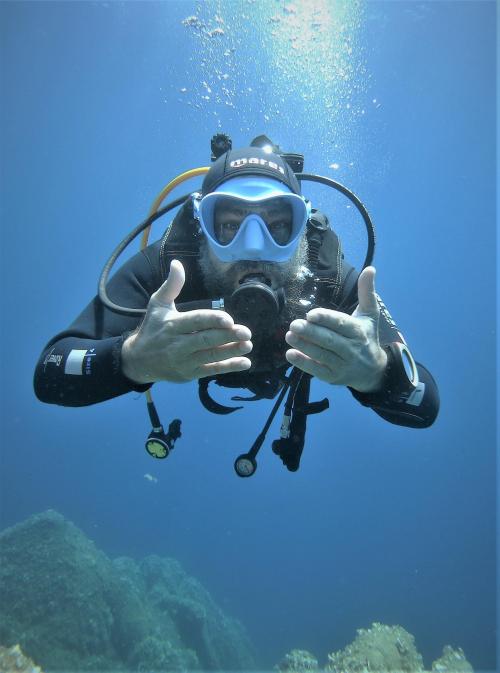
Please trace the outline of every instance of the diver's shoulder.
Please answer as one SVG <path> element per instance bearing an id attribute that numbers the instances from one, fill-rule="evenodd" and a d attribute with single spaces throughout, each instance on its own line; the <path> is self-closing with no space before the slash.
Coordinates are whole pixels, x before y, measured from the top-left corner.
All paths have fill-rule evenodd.
<path id="1" fill-rule="evenodd" d="M 146 246 L 146 247 L 141 250 L 146 256 L 158 256 L 161 246 L 163 238 L 161 238 Z"/>

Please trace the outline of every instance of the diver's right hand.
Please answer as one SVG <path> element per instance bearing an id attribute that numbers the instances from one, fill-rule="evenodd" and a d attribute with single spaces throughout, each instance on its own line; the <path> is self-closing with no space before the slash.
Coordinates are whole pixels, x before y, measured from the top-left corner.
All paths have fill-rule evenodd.
<path id="1" fill-rule="evenodd" d="M 138 329 L 125 340 L 122 349 L 122 371 L 126 377 L 137 383 L 149 383 L 158 381 L 185 382 L 213 375 L 248 370 L 251 365 L 250 359 L 241 356 L 252 351 L 251 332 L 246 326 L 234 324 L 232 317 L 226 312 L 206 309 L 178 312 L 174 302 L 180 293 L 185 281 L 184 269 L 180 260 L 172 260 L 168 278 L 150 298 L 144 320 Z"/>

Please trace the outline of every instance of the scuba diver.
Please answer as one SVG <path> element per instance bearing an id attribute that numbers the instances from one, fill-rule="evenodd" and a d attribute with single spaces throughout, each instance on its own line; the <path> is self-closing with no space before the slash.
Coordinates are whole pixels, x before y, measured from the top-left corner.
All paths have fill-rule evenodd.
<path id="1" fill-rule="evenodd" d="M 272 421 L 286 396 L 279 438 L 272 443 L 272 449 L 290 471 L 297 471 L 304 446 L 307 416 L 327 409 L 329 400 L 309 402 L 310 381 L 313 376 L 332 385 L 347 386 L 355 399 L 391 423 L 416 428 L 430 427 L 440 410 L 437 386 L 429 371 L 414 359 L 402 335 L 374 288 L 374 230 L 366 208 L 350 190 L 328 178 L 303 173 L 303 155 L 284 152 L 265 136 L 256 137 L 247 148 L 233 149 L 229 136 L 220 133 L 212 138 L 212 166 L 189 171 L 168 184 L 156 201 L 149 216 L 119 246 L 106 265 L 100 278 L 98 294 L 68 328 L 54 336 L 44 348 L 35 369 L 34 390 L 40 401 L 67 406 L 88 406 L 132 391 L 145 392 L 152 429 L 145 446 L 152 457 L 166 458 L 181 435 L 181 420 L 173 419 L 165 433 L 149 389 L 158 381 L 181 383 L 198 380 L 200 402 L 212 413 L 229 414 L 243 407 L 218 404 L 209 391 L 210 384 L 250 391 L 250 396 L 233 396 L 234 401 L 276 400 L 266 424 L 250 450 L 237 457 L 234 466 L 239 477 L 250 477 L 257 468 L 256 458 Z M 360 211 L 368 231 L 368 251 L 360 274 L 345 261 L 340 240 L 330 225 L 327 215 L 314 208 L 302 192 L 302 181 L 316 181 L 343 193 Z M 201 191 L 190 193 L 160 209 L 164 197 L 178 184 L 195 175 L 204 175 Z M 110 270 L 125 247 L 143 231 L 143 249 L 123 265 L 108 282 Z M 180 207 L 161 239 L 148 246 L 147 238 L 152 222 L 176 207 Z"/>

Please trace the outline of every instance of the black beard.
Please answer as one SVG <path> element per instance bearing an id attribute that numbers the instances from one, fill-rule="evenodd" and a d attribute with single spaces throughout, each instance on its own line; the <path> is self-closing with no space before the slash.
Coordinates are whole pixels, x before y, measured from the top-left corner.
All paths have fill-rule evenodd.
<path id="1" fill-rule="evenodd" d="M 299 301 L 305 283 L 311 272 L 307 269 L 308 251 L 307 239 L 304 234 L 299 242 L 295 253 L 289 261 L 284 263 L 252 261 L 247 260 L 228 263 L 219 261 L 210 250 L 206 238 L 201 241 L 199 264 L 204 284 L 210 297 L 229 297 L 239 285 L 243 277 L 252 274 L 264 275 L 266 282 L 274 289 L 283 288 L 287 299 L 294 303 Z"/>
<path id="2" fill-rule="evenodd" d="M 223 297 L 228 299 L 239 286 L 245 276 L 254 275 L 257 280 L 271 286 L 275 290 L 283 288 L 285 296 L 285 303 L 275 321 L 265 326 L 272 332 L 267 331 L 267 335 L 258 331 L 252 326 L 254 348 L 250 357 L 252 364 L 251 372 L 274 371 L 278 368 L 287 365 L 285 353 L 289 346 L 285 343 L 285 334 L 294 318 L 304 318 L 307 311 L 311 306 L 303 301 L 303 294 L 307 280 L 312 280 L 312 274 L 306 265 L 308 260 L 308 247 L 306 235 L 299 241 L 295 255 L 286 263 L 243 261 L 231 263 L 223 263 L 212 254 L 205 238 L 201 244 L 199 263 L 206 290 L 212 299 Z"/>

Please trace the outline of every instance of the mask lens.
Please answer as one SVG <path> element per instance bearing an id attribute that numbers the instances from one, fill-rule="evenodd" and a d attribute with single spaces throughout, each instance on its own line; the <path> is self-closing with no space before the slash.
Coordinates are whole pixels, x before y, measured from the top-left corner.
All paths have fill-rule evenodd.
<path id="1" fill-rule="evenodd" d="M 228 245 L 237 234 L 244 219 L 253 213 L 259 215 L 265 223 L 270 234 L 278 245 L 285 245 L 290 241 L 293 227 L 293 210 L 291 204 L 285 199 L 279 197 L 267 200 L 263 202 L 247 203 L 239 199 L 225 196 L 217 200 L 214 209 L 214 232 L 217 242 L 222 245 Z"/>

